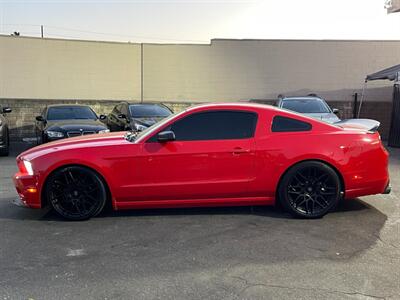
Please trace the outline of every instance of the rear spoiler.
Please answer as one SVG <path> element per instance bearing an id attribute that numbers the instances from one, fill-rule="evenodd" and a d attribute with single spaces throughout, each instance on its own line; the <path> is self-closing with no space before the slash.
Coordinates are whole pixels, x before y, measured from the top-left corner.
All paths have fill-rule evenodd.
<path id="1" fill-rule="evenodd" d="M 375 120 L 369 119 L 346 119 L 348 120 L 343 120 L 335 123 L 333 124 L 344 128 L 348 128 L 363 129 L 372 132 L 376 132 L 380 125 L 380 122 Z"/>

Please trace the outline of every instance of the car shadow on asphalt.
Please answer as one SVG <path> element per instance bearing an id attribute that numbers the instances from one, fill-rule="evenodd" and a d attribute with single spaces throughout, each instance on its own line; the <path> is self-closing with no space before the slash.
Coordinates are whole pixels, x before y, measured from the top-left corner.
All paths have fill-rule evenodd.
<path id="1" fill-rule="evenodd" d="M 281 261 L 289 261 L 310 260 L 314 258 L 345 261 L 361 254 L 379 241 L 381 231 L 387 219 L 386 214 L 358 199 L 345 201 L 333 212 L 320 219 L 308 220 L 294 218 L 275 207 L 236 207 L 196 208 L 112 211 L 107 211 L 98 216 L 87 221 L 77 222 L 65 221 L 50 210 L 32 210 L 15 207 L 2 201 L 0 205 L 0 219 L 6 237 L 20 236 L 25 231 L 31 234 L 45 235 L 51 239 L 59 239 L 58 243 L 69 245 L 69 241 L 77 239 L 86 244 L 89 250 L 98 253 L 106 250 L 98 248 L 96 242 L 100 239 L 113 250 L 131 254 L 138 263 L 137 257 L 150 256 L 150 260 L 161 257 L 169 262 L 183 260 L 182 255 L 190 253 L 199 258 L 208 255 L 218 262 L 218 257 L 224 256 L 223 260 L 230 264 L 251 260 L 252 263 L 273 263 Z M 208 267 L 206 260 L 201 267 Z M 60 232 L 65 234 L 61 237 L 57 237 Z M 210 268 L 215 264 L 210 262 Z M 187 264 L 186 260 L 181 264 Z"/>
<path id="2" fill-rule="evenodd" d="M 270 206 L 235 206 L 233 207 L 208 207 L 186 208 L 171 208 L 149 209 L 139 209 L 114 211 L 110 208 L 105 209 L 96 219 L 108 218 L 131 217 L 163 216 L 198 215 L 252 215 L 263 216 L 271 218 L 300 220 L 283 211 L 280 207 Z M 0 211 L 0 219 L 33 220 L 69 222 L 61 217 L 51 209 L 47 208 L 38 210 L 36 209 L 30 209 L 13 206 L 9 200 L 9 205 L 5 205 Z M 371 210 L 380 213 L 373 207 L 359 199 L 352 199 L 341 202 L 330 214 L 366 210 Z"/>

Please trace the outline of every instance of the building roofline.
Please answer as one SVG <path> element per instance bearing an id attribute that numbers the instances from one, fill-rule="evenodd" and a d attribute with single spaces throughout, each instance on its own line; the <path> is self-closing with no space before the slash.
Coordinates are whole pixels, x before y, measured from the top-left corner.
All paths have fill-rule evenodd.
<path id="1" fill-rule="evenodd" d="M 388 39 L 384 40 L 374 39 L 243 39 L 221 38 L 215 38 L 211 39 L 209 43 L 164 43 L 146 42 L 142 43 L 136 42 L 124 42 L 116 41 L 98 40 L 76 39 L 60 38 L 44 37 L 44 38 L 33 36 L 13 36 L 4 34 L 0 34 L 0 38 L 21 39 L 43 40 L 48 41 L 62 41 L 73 42 L 96 43 L 112 44 L 125 45 L 131 45 L 140 46 L 141 44 L 146 45 L 166 46 L 170 45 L 183 46 L 209 46 L 214 43 L 223 42 L 400 42 L 400 39 Z"/>
<path id="2" fill-rule="evenodd" d="M 101 43 L 114 44 L 131 45 L 140 46 L 141 44 L 146 45 L 193 45 L 208 46 L 212 44 L 210 43 L 156 43 L 154 42 L 150 43 L 146 42 L 142 43 L 138 42 L 124 42 L 118 41 L 96 40 L 80 39 L 66 38 L 46 37 L 40 38 L 42 37 L 32 36 L 15 36 L 4 34 L 0 34 L 0 38 L 4 38 L 25 39 L 41 40 L 54 41 L 61 41 L 78 42 Z"/>
<path id="3" fill-rule="evenodd" d="M 306 42 L 400 42 L 400 39 L 243 39 L 223 38 L 213 38 L 212 40 L 211 38 L 211 43 L 216 42 L 232 41 L 253 42 L 258 42 L 256 41 L 262 42 L 266 41 L 271 42 L 299 42 L 297 41 Z"/>

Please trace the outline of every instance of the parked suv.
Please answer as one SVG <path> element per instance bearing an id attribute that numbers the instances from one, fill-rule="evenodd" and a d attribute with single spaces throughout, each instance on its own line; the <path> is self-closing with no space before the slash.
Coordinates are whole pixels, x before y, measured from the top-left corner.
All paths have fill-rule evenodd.
<path id="1" fill-rule="evenodd" d="M 276 103 L 276 106 L 303 114 L 313 118 L 318 119 L 330 123 L 335 123 L 340 121 L 337 115 L 339 112 L 339 110 L 335 108 L 331 109 L 324 99 L 321 98 L 314 94 L 311 94 L 307 96 L 298 97 L 294 96 L 290 97 L 278 96 L 278 99 Z"/>
<path id="2" fill-rule="evenodd" d="M 9 137 L 9 130 L 7 120 L 5 116 L 6 114 L 11 112 L 12 111 L 10 108 L 6 107 L 2 108 L 0 106 L 0 154 L 1 156 L 5 156 L 9 154 L 9 144 L 10 146 Z"/>
<path id="3" fill-rule="evenodd" d="M 125 130 L 141 131 L 153 125 L 162 119 L 169 116 L 173 113 L 168 107 L 162 104 L 158 103 L 134 103 L 122 102 L 114 107 L 113 111 L 108 115 L 107 122 L 108 127 L 112 131 L 127 131 Z"/>

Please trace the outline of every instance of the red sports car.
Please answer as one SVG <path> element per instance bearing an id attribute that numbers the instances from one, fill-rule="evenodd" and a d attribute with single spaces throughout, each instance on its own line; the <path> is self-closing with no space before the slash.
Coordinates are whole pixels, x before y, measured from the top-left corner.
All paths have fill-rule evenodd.
<path id="1" fill-rule="evenodd" d="M 109 201 L 115 210 L 140 208 L 264 205 L 271 205 L 279 201 L 285 209 L 296 216 L 307 218 L 321 217 L 332 209 L 342 199 L 389 192 L 388 155 L 375 128 L 370 130 L 354 122 L 335 126 L 292 112 L 265 105 L 244 103 L 225 103 L 200 105 L 171 116 L 140 133 L 121 132 L 71 138 L 50 143 L 30 149 L 17 157 L 19 172 L 14 177 L 15 186 L 20 197 L 20 203 L 30 208 L 41 208 L 49 204 L 64 218 L 75 220 L 86 219 L 98 215 Z"/>

